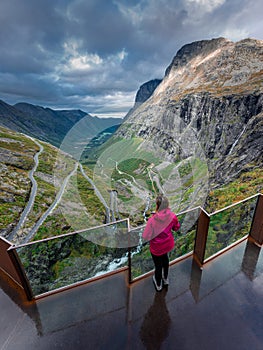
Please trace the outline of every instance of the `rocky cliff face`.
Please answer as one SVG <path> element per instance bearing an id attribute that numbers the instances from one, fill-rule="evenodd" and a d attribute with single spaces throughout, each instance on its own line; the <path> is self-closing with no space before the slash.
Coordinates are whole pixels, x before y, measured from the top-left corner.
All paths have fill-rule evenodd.
<path id="1" fill-rule="evenodd" d="M 136 95 L 135 100 L 135 105 L 137 105 L 141 104 L 147 100 L 153 93 L 154 91 L 161 82 L 161 80 L 159 79 L 153 79 L 155 80 L 151 80 L 141 85 Z"/>
<path id="2" fill-rule="evenodd" d="M 153 79 L 141 85 L 138 91 L 137 92 L 135 99 L 135 102 L 133 107 L 128 113 L 125 118 L 126 119 L 143 103 L 148 99 L 149 99 L 157 87 L 161 82 L 163 80 L 157 79 Z"/>
<path id="3" fill-rule="evenodd" d="M 262 166 L 263 156 L 263 143 L 262 139 L 263 131 L 263 41 L 248 39 L 235 43 L 223 38 L 201 41 L 187 45 L 180 49 L 165 72 L 165 77 L 148 100 L 131 113 L 123 126 L 119 130 L 119 134 L 127 138 L 135 135 L 151 141 L 166 151 L 166 158 L 174 162 L 191 157 L 196 152 L 198 143 L 199 149 L 198 153 L 205 157 L 209 171 L 209 183 L 210 189 L 229 182 L 235 178 L 245 169 Z"/>

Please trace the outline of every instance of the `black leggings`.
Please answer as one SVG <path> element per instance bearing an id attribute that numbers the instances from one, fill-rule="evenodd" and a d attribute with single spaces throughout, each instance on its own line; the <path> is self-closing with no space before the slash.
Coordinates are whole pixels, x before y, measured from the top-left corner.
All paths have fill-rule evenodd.
<path id="1" fill-rule="evenodd" d="M 151 253 L 155 267 L 155 276 L 157 284 L 158 285 L 162 284 L 161 283 L 162 275 L 162 269 L 163 271 L 163 277 L 166 279 L 168 276 L 169 262 L 168 253 L 167 253 L 160 256 L 157 256 Z"/>

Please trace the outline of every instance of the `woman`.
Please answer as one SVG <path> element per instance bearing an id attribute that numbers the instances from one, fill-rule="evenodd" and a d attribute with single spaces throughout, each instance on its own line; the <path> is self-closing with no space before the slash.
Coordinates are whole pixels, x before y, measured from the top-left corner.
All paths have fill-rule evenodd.
<path id="1" fill-rule="evenodd" d="M 153 280 L 155 287 L 157 291 L 162 291 L 162 285 L 168 285 L 169 283 L 168 279 L 169 261 L 168 254 L 174 247 L 174 238 L 172 232 L 172 230 L 176 231 L 180 228 L 180 224 L 175 214 L 170 210 L 169 206 L 169 202 L 167 198 L 162 195 L 158 195 L 156 199 L 156 212 L 148 221 L 145 229 L 142 236 L 145 240 L 150 241 L 150 250 L 153 260 L 155 267 L 155 272 L 153 276 Z"/>

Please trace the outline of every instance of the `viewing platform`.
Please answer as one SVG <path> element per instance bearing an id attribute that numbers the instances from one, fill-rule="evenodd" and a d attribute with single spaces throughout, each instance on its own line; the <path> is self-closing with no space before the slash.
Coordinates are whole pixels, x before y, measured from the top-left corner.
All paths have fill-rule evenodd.
<path id="1" fill-rule="evenodd" d="M 263 257 L 262 249 L 263 237 L 263 208 L 262 195 L 259 194 L 209 215 L 201 208 L 179 214 L 186 222 L 189 214 L 197 216 L 197 224 L 181 238 L 177 238 L 177 249 L 186 250 L 184 256 L 172 257 L 169 274 L 170 284 L 160 292 L 156 292 L 152 280 L 153 271 L 145 262 L 147 258 L 143 248 L 134 255 L 130 254 L 126 265 L 111 272 L 85 280 L 83 276 L 77 281 L 67 285 L 67 278 L 62 273 L 56 281 L 51 283 L 43 282 L 48 274 L 39 261 L 38 270 L 33 263 L 24 259 L 30 253 L 32 257 L 48 247 L 59 248 L 66 242 L 69 251 L 69 243 L 76 248 L 76 243 L 83 244 L 85 236 L 75 233 L 13 247 L 7 240 L 0 239 L 0 303 L 1 307 L 0 330 L 0 350 L 61 349 L 112 349 L 139 349 L 219 350 L 223 349 L 240 350 L 261 350 L 263 346 Z M 59 250 L 60 265 L 72 262 Z M 118 234 L 124 230 L 124 221 L 121 221 Z M 127 231 L 135 236 L 138 229 Z M 96 232 L 89 231 L 84 234 L 93 236 Z M 217 238 L 216 244 L 214 239 L 215 233 Z M 63 284 L 59 289 L 58 283 Z M 222 239 L 223 230 L 225 239 Z"/>
<path id="2" fill-rule="evenodd" d="M 206 264 L 201 271 L 191 256 L 171 266 L 170 271 L 170 284 L 167 290 L 156 293 L 150 275 L 130 285 L 129 286 L 127 270 L 35 301 L 28 302 L 18 289 L 5 282 L 5 277 L 1 275 L 0 303 L 1 307 L 0 350 L 92 349 L 96 350 L 109 349 L 119 350 L 126 349 L 145 349 L 220 350 L 224 349 L 239 350 L 262 350 L 263 343 L 263 254 L 259 247 L 248 241 L 244 241 Z"/>

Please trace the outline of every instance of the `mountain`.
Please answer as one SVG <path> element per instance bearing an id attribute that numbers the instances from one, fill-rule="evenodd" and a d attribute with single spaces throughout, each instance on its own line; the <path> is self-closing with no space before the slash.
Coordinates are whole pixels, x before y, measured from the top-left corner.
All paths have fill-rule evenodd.
<path id="1" fill-rule="evenodd" d="M 164 78 L 147 100 L 131 112 L 117 132 L 116 139 L 121 138 L 128 140 L 136 139 L 140 140 L 140 152 L 143 144 L 147 146 L 147 151 L 160 154 L 164 164 L 157 166 L 164 168 L 166 163 L 174 166 L 172 175 L 177 179 L 170 185 L 182 192 L 182 183 L 187 183 L 187 177 L 182 178 L 182 174 L 188 175 L 188 186 L 185 191 L 192 192 L 193 200 L 191 204 L 200 204 L 198 191 L 207 187 L 207 193 L 215 189 L 228 184 L 240 178 L 242 174 L 258 168 L 262 169 L 263 155 L 263 41 L 251 39 L 246 39 L 235 43 L 224 38 L 218 38 L 210 40 L 204 40 L 185 45 L 179 50 L 166 70 Z M 189 187 L 190 177 L 197 185 L 196 189 Z M 198 176 L 205 167 L 207 167 L 206 175 Z M 262 183 L 257 186 L 258 191 L 262 190 Z M 205 176 L 206 180 L 202 183 L 200 178 Z M 186 201 L 184 196 L 181 201 Z M 137 157 L 134 152 L 133 158 Z"/>
<path id="2" fill-rule="evenodd" d="M 152 95 L 155 90 L 162 80 L 160 79 L 154 79 L 142 84 L 137 92 L 135 97 L 135 101 L 134 105 L 130 111 L 129 111 L 125 117 L 126 120 L 132 112 L 133 112 Z"/>
<path id="3" fill-rule="evenodd" d="M 10 129 L 34 136 L 40 134 L 43 140 L 51 140 L 50 131 L 54 142 L 64 141 L 73 129 L 73 136 L 68 141 L 68 154 L 76 145 L 76 141 L 83 145 L 84 156 L 93 155 L 91 159 L 83 157 L 86 163 L 92 163 L 92 171 L 86 168 L 86 172 L 107 203 L 122 218 L 130 217 L 132 225 L 143 224 L 146 217 L 154 208 L 154 198 L 157 192 L 162 191 L 169 195 L 171 206 L 177 212 L 203 204 L 209 213 L 262 190 L 263 178 L 263 41 L 248 39 L 235 43 L 223 38 L 186 44 L 178 52 L 167 69 L 161 82 L 146 89 L 146 93 L 135 95 L 139 106 L 131 112 L 119 128 L 105 124 L 121 121 L 117 119 L 109 120 L 87 116 L 83 111 L 54 111 L 50 109 L 26 104 L 9 105 L 0 100 L 0 124 L 6 124 L 9 129 L 0 128 L 0 168 L 1 188 L 0 205 L 1 209 L 0 234 L 7 237 L 16 225 L 30 195 L 31 183 L 28 174 L 35 164 L 34 157 L 41 149 L 38 141 Z M 39 156 L 40 161 L 35 173 L 39 194 L 19 238 L 23 238 L 51 205 L 56 197 L 54 177 L 61 174 L 60 184 L 74 168 L 76 160 L 69 156 L 62 167 L 57 161 L 59 150 L 43 141 L 39 141 L 44 149 Z M 79 167 L 77 186 L 86 208 L 83 223 L 88 226 L 96 226 L 104 222 L 105 207 L 96 194 L 91 184 L 81 172 Z M 42 238 L 48 233 L 59 234 L 73 230 L 57 207 L 41 228 L 38 238 Z M 66 209 L 80 221 L 81 205 L 78 195 L 74 201 L 75 188 L 73 180 L 59 209 Z M 58 174 L 54 171 L 55 163 L 59 169 Z M 118 194 L 118 202 L 112 195 Z M 96 151 L 91 153 L 90 147 Z"/>
<path id="4" fill-rule="evenodd" d="M 97 117 L 92 117 L 87 113 L 80 110 L 54 110 L 26 103 L 17 103 L 16 105 L 12 106 L 0 100 L 0 125 L 16 131 L 21 132 L 52 144 L 58 147 L 61 143 L 69 131 L 81 120 L 85 118 L 85 136 L 83 133 L 76 135 L 76 140 L 79 140 L 80 136 L 85 142 L 87 142 L 103 130 L 113 125 L 120 124 L 121 120 L 118 118 L 106 118 L 102 119 Z"/>

